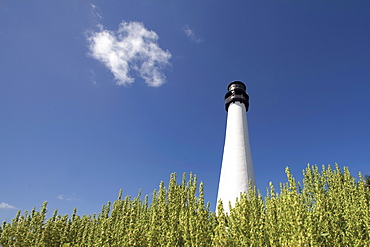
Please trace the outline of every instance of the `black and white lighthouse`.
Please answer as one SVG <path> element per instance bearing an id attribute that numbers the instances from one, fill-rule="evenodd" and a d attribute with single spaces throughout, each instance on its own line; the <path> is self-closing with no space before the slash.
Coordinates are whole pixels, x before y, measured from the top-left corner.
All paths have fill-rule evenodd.
<path id="1" fill-rule="evenodd" d="M 233 81 L 228 86 L 228 91 L 225 96 L 225 108 L 228 113 L 227 117 L 226 132 L 225 140 L 219 184 L 217 201 L 222 200 L 225 212 L 230 212 L 229 203 L 230 201 L 232 207 L 234 206 L 237 199 L 241 193 L 248 192 L 249 188 L 249 181 L 251 181 L 252 186 L 255 186 L 255 179 L 248 130 L 247 113 L 249 106 L 249 96 L 246 92 L 246 87 L 244 83 L 239 81 Z"/>

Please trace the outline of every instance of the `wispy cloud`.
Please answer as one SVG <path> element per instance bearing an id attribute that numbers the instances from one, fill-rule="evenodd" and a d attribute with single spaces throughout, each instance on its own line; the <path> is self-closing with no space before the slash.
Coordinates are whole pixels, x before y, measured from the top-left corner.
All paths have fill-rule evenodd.
<path id="1" fill-rule="evenodd" d="M 202 42 L 202 38 L 201 40 L 195 33 L 194 30 L 193 30 L 188 26 L 190 25 L 185 25 L 183 28 L 183 29 L 185 33 L 191 41 L 198 43 Z"/>
<path id="2" fill-rule="evenodd" d="M 89 70 L 89 75 L 90 79 L 94 85 L 97 85 L 96 79 L 96 75 L 94 71 L 95 70 Z"/>
<path id="3" fill-rule="evenodd" d="M 0 209 L 16 209 L 16 207 L 14 207 L 14 206 L 4 202 L 0 203 Z"/>
<path id="4" fill-rule="evenodd" d="M 57 199 L 61 200 L 72 201 L 81 201 L 80 199 L 74 196 L 69 195 L 59 194 L 57 197 Z"/>
<path id="5" fill-rule="evenodd" d="M 90 3 L 92 11 L 92 15 L 95 17 L 100 18 L 98 19 L 102 19 L 102 14 L 101 16 L 99 8 L 95 5 L 91 3 Z"/>
<path id="6" fill-rule="evenodd" d="M 99 25 L 99 31 L 90 33 L 88 37 L 90 56 L 104 64 L 113 74 L 118 85 L 128 86 L 135 81 L 128 72 L 132 71 L 136 71 L 139 76 L 144 79 L 149 86 L 158 87 L 162 85 L 165 81 L 165 77 L 161 70 L 166 66 L 170 64 L 171 53 L 160 48 L 157 42 L 159 38 L 155 32 L 147 30 L 141 22 L 126 22 L 122 21 L 117 31 L 112 31 L 104 29 L 102 25 Z"/>

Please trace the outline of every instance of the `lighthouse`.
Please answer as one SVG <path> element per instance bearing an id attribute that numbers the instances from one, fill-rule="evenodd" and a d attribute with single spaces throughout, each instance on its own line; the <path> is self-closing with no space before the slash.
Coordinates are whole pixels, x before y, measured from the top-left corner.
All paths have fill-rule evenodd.
<path id="1" fill-rule="evenodd" d="M 246 113 L 249 107 L 249 96 L 246 92 L 246 87 L 244 83 L 239 81 L 233 81 L 228 86 L 228 91 L 225 96 L 225 108 L 228 113 L 227 118 L 225 141 L 223 154 L 221 171 L 218 191 L 217 202 L 221 200 L 223 204 L 225 213 L 230 213 L 229 202 L 233 208 L 236 201 L 240 196 L 241 193 L 249 192 L 249 183 L 250 181 L 252 186 L 255 186 L 255 179 L 249 139 L 247 117 Z"/>

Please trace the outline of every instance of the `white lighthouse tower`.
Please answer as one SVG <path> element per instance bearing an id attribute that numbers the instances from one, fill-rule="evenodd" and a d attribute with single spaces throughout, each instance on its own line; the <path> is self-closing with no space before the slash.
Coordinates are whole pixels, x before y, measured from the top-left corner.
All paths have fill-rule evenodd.
<path id="1" fill-rule="evenodd" d="M 249 107 L 249 97 L 247 93 L 245 84 L 239 81 L 233 81 L 228 86 L 228 91 L 225 96 L 225 108 L 228 113 L 227 120 L 225 141 L 219 185 L 217 201 L 222 200 L 225 212 L 230 213 L 229 203 L 230 201 L 232 208 L 235 204 L 236 200 L 240 195 L 241 193 L 248 192 L 249 188 L 249 181 L 251 181 L 252 186 L 255 186 L 255 179 L 250 146 L 246 113 Z"/>

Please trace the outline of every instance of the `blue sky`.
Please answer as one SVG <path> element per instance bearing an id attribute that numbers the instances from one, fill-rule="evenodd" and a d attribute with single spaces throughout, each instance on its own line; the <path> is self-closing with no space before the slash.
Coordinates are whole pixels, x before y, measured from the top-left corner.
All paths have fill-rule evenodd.
<path id="1" fill-rule="evenodd" d="M 2 184 L 0 191 L 0 220 L 10 220 L 15 216 L 17 209 L 30 210 L 48 200 L 50 212 L 58 208 L 61 214 L 70 214 L 75 206 L 80 214 L 92 214 L 100 211 L 102 204 L 116 199 L 119 189 L 123 188 L 123 194 L 135 196 L 140 189 L 146 194 L 151 194 L 161 180 L 168 181 L 170 173 L 194 172 L 205 185 L 206 200 L 215 205 L 225 132 L 226 116 L 223 99 L 228 83 L 234 80 L 242 80 L 247 86 L 251 101 L 248 116 L 251 146 L 258 189 L 264 192 L 270 180 L 276 185 L 286 181 L 284 169 L 288 165 L 297 179 L 301 179 L 301 172 L 308 164 L 348 166 L 355 177 L 359 171 L 370 175 L 370 116 L 369 112 L 370 100 L 370 2 L 359 0 L 316 1 L 274 0 L 242 1 L 157 1 L 149 0 L 127 1 L 9 1 L 0 1 L 0 21 L 2 28 L 0 43 L 0 177 Z"/>

